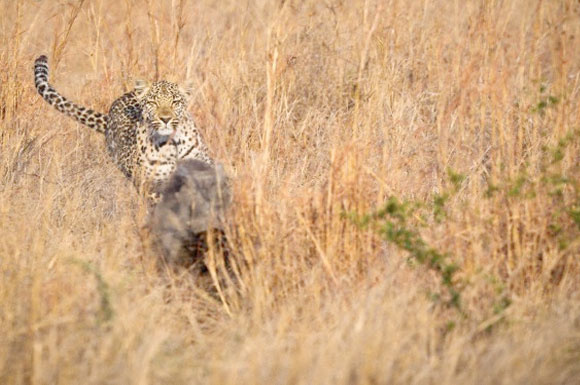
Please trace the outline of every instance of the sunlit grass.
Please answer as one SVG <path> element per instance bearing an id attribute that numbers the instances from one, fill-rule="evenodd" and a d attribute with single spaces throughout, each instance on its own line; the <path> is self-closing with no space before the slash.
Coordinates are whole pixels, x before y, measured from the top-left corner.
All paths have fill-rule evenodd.
<path id="1" fill-rule="evenodd" d="M 136 1 L 57 1 L 0 1 L 0 359 L 0 384 L 75 384 L 210 384 L 575 383 L 580 376 L 579 215 L 580 11 L 575 1 L 385 1 Z M 102 137 L 50 108 L 33 89 L 32 64 L 40 53 L 50 56 L 52 84 L 67 97 L 102 112 L 138 78 L 192 81 L 197 89 L 190 109 L 214 157 L 223 163 L 233 180 L 234 199 L 228 236 L 235 253 L 229 273 L 218 255 L 208 254 L 209 275 L 182 271 L 160 271 L 145 228 L 146 209 L 133 188 L 109 160 Z M 396 197 L 397 207 L 381 212 L 391 197 Z"/>

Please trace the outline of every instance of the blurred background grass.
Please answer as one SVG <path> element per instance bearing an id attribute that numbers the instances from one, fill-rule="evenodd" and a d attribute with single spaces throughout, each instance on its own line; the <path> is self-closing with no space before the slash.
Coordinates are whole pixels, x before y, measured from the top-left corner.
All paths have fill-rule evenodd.
<path id="1" fill-rule="evenodd" d="M 2 0 L 0 12 L 0 383 L 224 384 L 575 383 L 580 376 L 579 228 L 573 214 L 580 204 L 578 188 L 580 89 L 580 5 L 575 1 L 316 1 L 106 0 L 62 1 Z M 235 285 L 185 272 L 170 275 L 158 272 L 142 228 L 146 212 L 132 187 L 109 161 L 102 138 L 48 107 L 33 89 L 32 63 L 39 54 L 49 55 L 52 84 L 66 96 L 102 112 L 138 78 L 194 81 L 196 89 L 191 111 L 215 158 L 224 163 L 234 180 L 235 199 L 228 236 L 234 246 L 239 276 Z M 345 213 L 370 213 L 392 196 L 423 205 L 405 218 L 405 228 L 416 233 L 431 248 L 449 256 L 459 268 L 452 279 L 461 294 L 461 312 L 445 305 L 440 275 L 381 235 L 378 228 L 357 226 Z M 429 214 L 435 198 L 444 196 L 443 216 Z M 207 259 L 217 277 L 224 273 L 212 252 Z M 449 179 L 449 169 L 461 176 L 457 184 Z"/>

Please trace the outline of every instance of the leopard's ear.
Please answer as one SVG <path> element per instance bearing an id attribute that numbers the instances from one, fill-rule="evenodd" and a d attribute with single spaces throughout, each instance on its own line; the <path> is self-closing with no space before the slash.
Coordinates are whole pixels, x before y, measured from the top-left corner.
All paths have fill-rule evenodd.
<path id="1" fill-rule="evenodd" d="M 140 79 L 136 79 L 134 85 L 135 93 L 138 99 L 141 99 L 148 91 L 150 87 L 150 83 L 148 81 Z"/>
<path id="2" fill-rule="evenodd" d="M 192 80 L 187 80 L 181 84 L 180 89 L 180 90 L 185 97 L 186 97 L 187 101 L 190 101 L 194 93 L 194 84 Z"/>

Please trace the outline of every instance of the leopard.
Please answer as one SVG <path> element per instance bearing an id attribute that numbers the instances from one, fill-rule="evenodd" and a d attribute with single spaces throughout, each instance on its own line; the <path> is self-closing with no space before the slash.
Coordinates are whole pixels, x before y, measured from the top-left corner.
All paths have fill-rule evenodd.
<path id="1" fill-rule="evenodd" d="M 191 86 L 181 87 L 175 83 L 164 80 L 150 82 L 146 80 L 136 80 L 133 89 L 114 100 L 107 115 L 73 102 L 56 90 L 49 82 L 49 68 L 47 55 L 41 55 L 34 62 L 35 87 L 44 100 L 58 111 L 99 133 L 104 134 L 107 152 L 115 165 L 135 186 L 147 199 L 152 207 L 161 200 L 163 188 L 174 171 L 179 161 L 191 159 L 201 161 L 209 165 L 215 164 L 188 108 L 193 92 Z"/>

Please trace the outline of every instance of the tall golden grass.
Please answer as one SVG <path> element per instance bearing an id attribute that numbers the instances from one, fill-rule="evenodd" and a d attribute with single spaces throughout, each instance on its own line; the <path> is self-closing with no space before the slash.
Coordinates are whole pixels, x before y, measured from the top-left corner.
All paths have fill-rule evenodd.
<path id="1" fill-rule="evenodd" d="M 580 380 L 580 278 L 578 229 L 563 209 L 573 207 L 574 189 L 567 183 L 556 196 L 542 177 L 548 172 L 542 165 L 562 138 L 580 127 L 580 5 L 574 0 L 454 1 L 439 0 L 397 1 L 305 1 L 116 0 L 66 1 L 0 0 L 0 380 L 1 384 L 499 384 L 575 384 Z M 216 254 L 209 252 L 210 277 L 188 272 L 159 272 L 144 233 L 145 208 L 132 187 L 108 159 L 102 138 L 48 107 L 34 91 L 31 65 L 38 54 L 49 55 L 52 83 L 66 96 L 102 112 L 138 78 L 194 81 L 196 91 L 191 110 L 215 158 L 223 162 L 234 180 L 235 199 L 228 236 L 234 248 L 235 284 L 219 278 L 225 274 Z M 365 214 L 380 208 L 390 196 L 423 204 L 423 213 L 408 218 L 407 226 L 433 248 L 450 256 L 459 268 L 452 278 L 461 295 L 460 311 L 448 306 L 434 294 L 445 292 L 438 273 L 371 229 L 356 225 L 347 214 Z M 579 146 L 573 136 L 551 167 L 578 178 Z M 450 190 L 443 219 L 427 215 L 430 201 Z M 448 178 L 448 170 L 464 175 L 456 189 Z"/>

